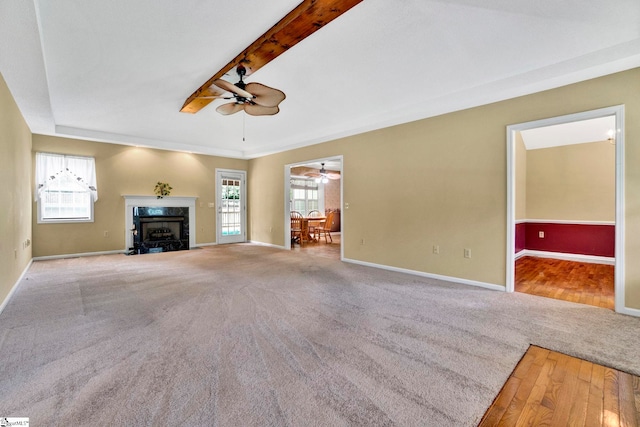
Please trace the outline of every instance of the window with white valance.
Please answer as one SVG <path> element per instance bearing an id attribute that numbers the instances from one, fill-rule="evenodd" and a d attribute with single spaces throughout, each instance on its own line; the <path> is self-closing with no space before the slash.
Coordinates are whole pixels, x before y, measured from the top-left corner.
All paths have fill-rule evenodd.
<path id="1" fill-rule="evenodd" d="M 98 198 L 94 158 L 47 153 L 36 153 L 36 177 L 35 200 L 38 204 L 38 222 L 82 222 L 93 221 L 93 204 Z"/>

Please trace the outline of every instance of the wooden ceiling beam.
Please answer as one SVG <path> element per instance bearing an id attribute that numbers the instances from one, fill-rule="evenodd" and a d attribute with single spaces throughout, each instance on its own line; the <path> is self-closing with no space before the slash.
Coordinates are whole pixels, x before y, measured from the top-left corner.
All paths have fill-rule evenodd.
<path id="1" fill-rule="evenodd" d="M 209 79 L 187 98 L 180 112 L 196 113 L 213 101 L 212 96 L 218 96 L 222 94 L 212 85 L 215 80 L 219 79 L 238 65 L 243 64 L 247 70 L 247 74 L 253 73 L 283 53 L 359 3 L 364 0 L 305 0 L 300 4 Z"/>

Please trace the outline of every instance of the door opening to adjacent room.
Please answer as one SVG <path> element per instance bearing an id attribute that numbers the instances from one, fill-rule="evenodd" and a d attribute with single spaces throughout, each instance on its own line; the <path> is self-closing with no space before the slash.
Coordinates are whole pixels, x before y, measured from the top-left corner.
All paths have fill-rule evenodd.
<path id="1" fill-rule="evenodd" d="M 623 107 L 619 106 L 510 126 L 507 133 L 508 145 L 508 202 L 507 291 L 522 292 L 622 311 L 624 307 L 624 284 L 621 276 L 623 259 L 622 189 L 623 129 Z"/>
<path id="2" fill-rule="evenodd" d="M 343 229 L 341 209 L 342 203 L 342 156 L 312 160 L 285 166 L 285 248 L 297 251 L 311 252 L 316 255 L 342 258 L 342 241 Z"/>

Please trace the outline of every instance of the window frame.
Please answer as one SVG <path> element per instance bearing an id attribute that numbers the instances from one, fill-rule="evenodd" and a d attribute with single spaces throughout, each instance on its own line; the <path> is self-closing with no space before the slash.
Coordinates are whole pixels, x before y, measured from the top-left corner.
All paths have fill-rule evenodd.
<path id="1" fill-rule="evenodd" d="M 36 192 L 36 200 L 37 224 L 71 223 L 92 223 L 96 221 L 94 216 L 95 210 L 94 206 L 96 201 L 90 188 L 82 192 L 84 192 L 88 193 L 89 199 L 89 216 L 85 217 L 51 218 L 44 218 L 44 204 L 41 195 L 44 191 L 42 190 Z M 86 156 L 64 156 L 69 157 L 90 159 L 95 162 L 95 158 Z M 75 176 L 70 172 L 65 172 L 69 178 L 73 178 Z M 45 155 L 49 153 L 41 153 Z"/>
<path id="2" fill-rule="evenodd" d="M 295 211 L 295 201 L 304 199 L 297 199 L 293 197 L 295 189 L 302 190 L 304 189 L 297 187 L 293 184 L 293 181 L 304 181 L 315 184 L 315 188 L 312 186 L 305 186 L 304 190 L 305 194 L 305 207 L 304 212 L 301 212 L 305 217 L 310 210 L 317 210 L 324 213 L 324 184 L 315 180 L 315 179 L 304 176 L 290 176 L 291 181 L 289 187 L 290 191 L 289 198 L 290 211 Z M 313 200 L 317 201 L 318 205 L 317 209 L 310 209 L 309 204 L 309 200 Z M 309 198 L 308 195 L 310 190 L 317 192 L 317 198 L 315 199 Z"/>

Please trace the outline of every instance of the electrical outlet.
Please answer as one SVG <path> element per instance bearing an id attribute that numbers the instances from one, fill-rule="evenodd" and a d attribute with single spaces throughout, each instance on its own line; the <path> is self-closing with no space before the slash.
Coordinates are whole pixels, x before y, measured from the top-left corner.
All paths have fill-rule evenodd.
<path id="1" fill-rule="evenodd" d="M 469 258 L 470 260 L 471 256 L 471 249 L 467 248 L 465 248 L 464 251 L 464 258 Z"/>
<path id="2" fill-rule="evenodd" d="M 544 238 L 545 236 L 545 232 L 543 231 L 539 231 L 539 238 Z"/>
<path id="3" fill-rule="evenodd" d="M 434 245 L 433 248 L 433 254 L 439 254 L 440 252 L 439 245 Z"/>
<path id="4" fill-rule="evenodd" d="M 109 237 L 109 231 L 104 231 L 104 236 L 105 238 Z"/>
<path id="5" fill-rule="evenodd" d="M 365 244 L 365 239 L 361 239 L 361 240 L 360 244 L 363 245 Z"/>

